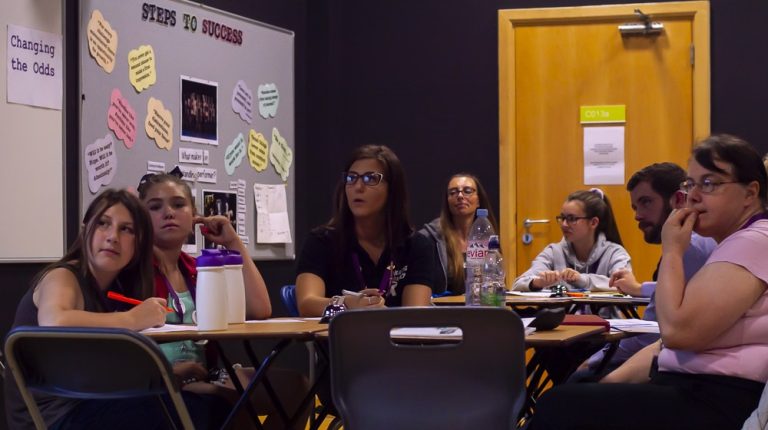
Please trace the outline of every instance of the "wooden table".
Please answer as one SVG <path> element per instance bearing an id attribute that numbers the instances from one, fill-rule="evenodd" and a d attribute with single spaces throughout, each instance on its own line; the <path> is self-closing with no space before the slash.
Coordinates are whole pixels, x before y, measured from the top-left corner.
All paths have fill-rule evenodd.
<path id="1" fill-rule="evenodd" d="M 294 416 L 289 416 L 266 378 L 266 372 L 276 357 L 292 342 L 309 342 L 314 341 L 316 332 L 327 330 L 327 324 L 321 324 L 316 320 L 301 320 L 294 318 L 277 318 L 267 320 L 248 322 L 241 324 L 230 324 L 226 330 L 214 331 L 199 331 L 194 329 L 179 331 L 157 331 L 162 329 L 151 329 L 142 333 L 156 341 L 163 342 L 185 340 L 210 340 L 220 353 L 220 357 L 232 378 L 232 382 L 241 394 L 240 398 L 233 408 L 221 429 L 227 428 L 240 409 L 244 407 L 248 410 L 256 428 L 262 428 L 257 415 L 248 400 L 253 391 L 262 382 L 287 428 L 292 425 L 304 409 L 307 398 L 297 409 Z M 252 363 L 257 370 L 247 387 L 243 388 L 235 374 L 232 364 L 226 357 L 217 342 L 223 340 L 242 340 L 245 349 Z M 249 342 L 253 340 L 276 340 L 276 344 L 268 355 L 262 361 L 257 358 Z"/>
<path id="2" fill-rule="evenodd" d="M 634 318 L 641 319 L 635 308 L 639 306 L 647 306 L 649 302 L 649 298 L 622 296 L 591 296 L 587 295 L 583 297 L 547 297 L 516 295 L 509 294 L 504 297 L 506 305 L 516 310 L 523 307 L 565 307 L 569 313 L 574 313 L 580 305 L 589 306 L 595 314 L 603 307 L 610 306 L 614 306 L 627 318 Z M 432 299 L 432 303 L 436 305 L 465 305 L 465 295 L 458 295 L 456 296 L 445 296 Z"/>

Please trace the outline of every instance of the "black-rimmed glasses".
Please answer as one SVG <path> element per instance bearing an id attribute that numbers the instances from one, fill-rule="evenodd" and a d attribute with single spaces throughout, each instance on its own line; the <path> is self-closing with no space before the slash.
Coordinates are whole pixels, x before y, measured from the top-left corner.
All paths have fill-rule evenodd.
<path id="1" fill-rule="evenodd" d="M 361 179 L 363 184 L 367 186 L 376 186 L 380 184 L 383 178 L 383 174 L 376 172 L 367 172 L 360 174 L 353 172 L 343 172 L 343 178 L 345 185 L 349 186 L 353 185 L 357 182 L 358 178 Z"/>
<path id="2" fill-rule="evenodd" d="M 476 189 L 472 187 L 466 186 L 465 187 L 459 188 L 457 187 L 448 189 L 448 196 L 454 198 L 458 197 L 459 193 L 460 193 L 465 197 L 469 197 L 473 195 L 476 191 Z"/>
<path id="3" fill-rule="evenodd" d="M 713 192 L 720 186 L 724 184 L 734 183 L 738 183 L 738 181 L 717 181 L 707 178 L 701 182 L 697 182 L 691 179 L 688 179 L 680 184 L 680 190 L 686 193 L 690 193 L 694 188 L 698 187 L 700 192 L 704 194 L 708 194 Z"/>
<path id="4" fill-rule="evenodd" d="M 562 223 L 564 221 L 568 224 L 570 225 L 582 219 L 588 219 L 591 217 L 583 216 L 577 216 L 569 214 L 567 215 L 560 214 L 555 217 L 558 223 Z"/>

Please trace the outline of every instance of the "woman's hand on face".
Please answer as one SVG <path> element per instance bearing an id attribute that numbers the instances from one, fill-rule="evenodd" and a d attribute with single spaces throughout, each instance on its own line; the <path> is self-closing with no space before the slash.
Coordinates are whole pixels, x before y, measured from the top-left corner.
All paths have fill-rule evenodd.
<path id="1" fill-rule="evenodd" d="M 368 288 L 360 291 L 361 295 L 357 296 L 351 295 L 345 296 L 344 303 L 349 309 L 372 308 L 376 308 L 385 307 L 385 301 L 378 289 Z"/>
<path id="2" fill-rule="evenodd" d="M 541 289 L 560 281 L 560 272 L 556 271 L 543 271 L 538 273 L 537 278 L 534 278 L 532 282 L 533 286 L 539 289 Z"/>
<path id="3" fill-rule="evenodd" d="M 166 300 L 161 298 L 154 297 L 145 300 L 127 312 L 134 318 L 136 327 L 142 327 L 139 329 L 143 329 L 151 327 L 158 327 L 164 325 L 165 323 L 167 313 L 166 304 Z"/>
<path id="4" fill-rule="evenodd" d="M 663 253 L 673 253 L 682 255 L 690 244 L 691 235 L 699 213 L 690 208 L 674 209 L 664 224 L 662 230 L 662 249 Z"/>
<path id="5" fill-rule="evenodd" d="M 560 279 L 571 284 L 580 280 L 580 273 L 574 269 L 568 268 L 564 268 L 560 273 Z"/>
<path id="6" fill-rule="evenodd" d="M 223 245 L 229 249 L 233 248 L 234 244 L 238 242 L 239 238 L 234 228 L 228 218 L 220 215 L 214 215 L 216 216 L 202 217 L 195 217 L 194 222 L 196 224 L 201 224 L 201 231 L 205 238 L 219 245 Z"/>

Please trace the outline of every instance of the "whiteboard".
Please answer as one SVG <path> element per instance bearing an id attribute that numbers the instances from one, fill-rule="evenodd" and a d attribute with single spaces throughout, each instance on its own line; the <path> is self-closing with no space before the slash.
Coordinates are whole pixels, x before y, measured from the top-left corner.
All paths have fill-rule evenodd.
<path id="1" fill-rule="evenodd" d="M 160 0 L 149 3 L 107 0 L 83 0 L 81 4 L 80 28 L 81 106 L 80 149 L 80 177 L 81 213 L 99 192 L 107 187 L 137 187 L 140 178 L 150 171 L 168 171 L 179 165 L 188 177 L 196 199 L 198 214 L 227 214 L 245 238 L 252 257 L 259 260 L 294 259 L 295 253 L 294 194 L 294 36 L 291 32 L 187 1 Z M 257 243 L 258 220 L 254 198 L 254 184 L 284 187 L 290 243 Z M 198 231 L 190 254 L 198 251 L 206 244 Z M 262 221 L 273 218 L 264 214 Z"/>
<path id="2" fill-rule="evenodd" d="M 36 262 L 55 261 L 63 255 L 65 245 L 64 230 L 64 158 L 62 132 L 62 111 L 41 108 L 7 102 L 7 29 L 10 24 L 56 34 L 62 34 L 62 5 L 60 1 L 42 0 L 0 1 L 0 24 L 5 42 L 0 48 L 0 57 L 4 63 L 0 70 L 0 115 L 3 125 L 0 129 L 0 195 L 2 199 L 0 206 L 0 225 L 4 226 L 0 242 L 0 262 Z"/>

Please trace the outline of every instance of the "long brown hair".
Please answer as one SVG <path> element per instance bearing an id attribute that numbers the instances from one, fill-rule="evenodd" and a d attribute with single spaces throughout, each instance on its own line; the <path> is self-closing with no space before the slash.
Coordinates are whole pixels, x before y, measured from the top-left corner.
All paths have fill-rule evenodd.
<path id="1" fill-rule="evenodd" d="M 344 167 L 344 172 L 348 171 L 351 166 L 355 161 L 363 159 L 374 159 L 380 162 L 383 168 L 383 181 L 387 181 L 388 187 L 386 203 L 384 208 L 385 216 L 385 232 L 386 244 L 393 258 L 398 246 L 402 245 L 413 231 L 409 216 L 409 206 L 404 169 L 395 153 L 388 146 L 378 145 L 366 145 L 357 148 L 351 155 Z M 346 185 L 343 179 L 343 173 L 340 172 L 334 195 L 334 213 L 330 220 L 322 227 L 335 231 L 337 240 L 337 259 L 343 258 L 347 251 L 346 247 L 348 239 L 354 236 L 354 217 L 349 207 L 345 190 Z"/>
<path id="2" fill-rule="evenodd" d="M 446 186 L 443 199 L 440 216 L 440 226 L 446 245 L 448 267 L 446 267 L 446 282 L 449 278 L 453 280 L 453 284 L 448 286 L 449 290 L 459 293 L 464 292 L 464 256 L 460 244 L 459 230 L 455 226 L 453 218 L 448 201 L 448 191 Z M 467 177 L 474 181 L 478 199 L 479 208 L 483 208 L 488 210 L 488 218 L 496 233 L 499 231 L 492 204 L 481 182 L 475 175 L 465 172 L 461 172 L 451 176 L 445 184 L 449 184 L 452 179 L 459 177 Z"/>
<path id="3" fill-rule="evenodd" d="M 122 293 L 131 297 L 145 299 L 153 296 L 154 289 L 153 282 L 152 252 L 153 248 L 153 229 L 149 215 L 143 205 L 136 196 L 125 190 L 107 189 L 97 196 L 88 207 L 83 218 L 82 227 L 76 239 L 67 252 L 59 261 L 47 267 L 34 278 L 33 285 L 37 285 L 50 270 L 63 264 L 68 264 L 78 268 L 81 278 L 85 280 L 88 285 L 83 286 L 84 292 L 91 294 L 98 294 L 94 278 L 90 270 L 89 260 L 92 255 L 91 242 L 99 221 L 106 210 L 118 204 L 122 204 L 132 216 L 135 242 L 134 253 L 129 263 L 121 270 L 116 279 L 122 287 Z"/>

